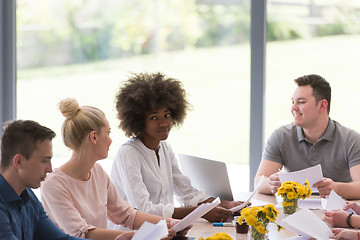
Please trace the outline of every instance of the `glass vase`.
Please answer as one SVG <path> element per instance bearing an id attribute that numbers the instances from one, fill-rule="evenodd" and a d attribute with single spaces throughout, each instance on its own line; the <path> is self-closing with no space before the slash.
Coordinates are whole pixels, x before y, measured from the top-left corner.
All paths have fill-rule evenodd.
<path id="1" fill-rule="evenodd" d="M 298 209 L 298 200 L 299 200 L 298 198 L 292 199 L 287 199 L 285 196 L 282 201 L 286 203 L 286 205 L 290 205 L 288 206 L 284 206 L 283 204 L 283 210 L 284 214 L 291 214 L 295 213 Z"/>
<path id="2" fill-rule="evenodd" d="M 249 239 L 252 240 L 267 240 L 267 235 L 266 233 L 262 233 L 258 232 L 254 226 L 250 226 L 250 234 Z"/>

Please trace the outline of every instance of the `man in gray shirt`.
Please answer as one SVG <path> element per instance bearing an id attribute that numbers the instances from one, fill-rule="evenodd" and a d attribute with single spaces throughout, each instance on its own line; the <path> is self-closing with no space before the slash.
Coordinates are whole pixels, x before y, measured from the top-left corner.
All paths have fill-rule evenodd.
<path id="1" fill-rule="evenodd" d="M 294 80 L 298 86 L 293 94 L 291 111 L 294 117 L 294 122 L 276 129 L 270 137 L 263 152 L 262 160 L 258 169 L 255 179 L 255 186 L 259 180 L 261 175 L 267 177 L 259 190 L 261 193 L 270 194 L 275 194 L 278 188 L 281 184 L 277 173 L 283 166 L 288 172 L 304 169 L 321 163 L 324 179 L 313 186 L 318 188 L 320 195 L 323 197 L 328 196 L 332 189 L 341 196 L 347 199 L 360 199 L 360 134 L 353 130 L 345 127 L 333 120 L 329 118 L 331 95 L 331 88 L 328 82 L 320 76 L 316 75 L 305 75 Z"/>

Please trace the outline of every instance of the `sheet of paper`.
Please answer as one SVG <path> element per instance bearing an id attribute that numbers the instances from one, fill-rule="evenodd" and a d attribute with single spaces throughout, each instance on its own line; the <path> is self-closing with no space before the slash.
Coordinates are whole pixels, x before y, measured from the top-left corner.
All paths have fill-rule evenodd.
<path id="1" fill-rule="evenodd" d="M 299 234 L 304 237 L 315 238 L 321 240 L 328 240 L 333 234 L 331 230 L 327 224 L 323 221 L 314 213 L 308 209 L 304 208 L 299 210 L 293 214 L 283 219 L 282 220 L 281 225 L 285 228 Z"/>
<path id="2" fill-rule="evenodd" d="M 254 190 L 254 191 L 250 196 L 244 203 L 230 209 L 232 212 L 233 213 L 234 213 L 247 206 L 247 205 L 250 201 L 251 199 L 259 189 L 259 188 L 261 185 L 264 179 L 264 175 L 262 175 L 259 181 L 259 182 Z"/>
<path id="3" fill-rule="evenodd" d="M 329 211 L 338 209 L 342 209 L 344 208 L 346 204 L 345 200 L 340 197 L 336 192 L 332 190 L 329 195 L 327 199 L 326 204 L 325 210 Z M 356 215 L 358 214 L 351 208 L 346 211 L 346 212 L 355 214 Z"/>
<path id="4" fill-rule="evenodd" d="M 318 198 L 316 199 L 309 198 L 304 200 L 300 199 L 299 200 L 299 208 L 304 208 L 308 209 L 313 210 L 325 209 L 325 204 L 322 203 L 323 199 Z M 282 198 L 281 197 L 277 197 L 277 204 L 274 206 L 277 208 L 283 208 L 282 202 Z"/>
<path id="5" fill-rule="evenodd" d="M 287 240 L 309 240 L 310 238 L 302 236 L 294 236 L 296 237 L 287 238 Z"/>
<path id="6" fill-rule="evenodd" d="M 200 218 L 205 214 L 217 206 L 221 202 L 219 198 L 216 198 L 213 202 L 209 203 L 202 204 L 184 218 L 178 223 L 174 226 L 171 228 L 176 232 L 178 232 L 184 229 L 190 225 L 196 220 Z"/>
<path id="7" fill-rule="evenodd" d="M 302 208 L 306 208 L 312 210 L 319 209 L 323 209 L 321 199 L 319 198 L 314 199 L 312 198 L 308 198 L 304 200 L 300 199 L 299 200 L 299 207 Z"/>
<path id="8" fill-rule="evenodd" d="M 308 179 L 310 187 L 311 187 L 313 192 L 318 192 L 317 188 L 313 188 L 312 186 L 316 183 L 323 180 L 323 176 L 321 166 L 319 163 L 318 165 L 308 168 L 293 172 L 287 172 L 289 173 L 283 172 L 279 172 L 278 175 L 281 183 L 285 182 L 286 181 L 292 181 L 297 182 L 301 184 L 305 184 L 306 179 Z"/>
<path id="9" fill-rule="evenodd" d="M 165 237 L 168 235 L 168 231 L 166 221 L 165 219 L 161 220 L 156 224 L 153 224 L 145 221 L 141 226 L 136 232 L 133 237 L 132 240 L 141 240 L 156 239 L 160 239 Z"/>

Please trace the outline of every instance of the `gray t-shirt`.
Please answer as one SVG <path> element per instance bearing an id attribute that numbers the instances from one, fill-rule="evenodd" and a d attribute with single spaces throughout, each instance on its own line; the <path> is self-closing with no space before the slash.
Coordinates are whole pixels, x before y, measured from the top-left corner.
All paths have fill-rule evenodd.
<path id="1" fill-rule="evenodd" d="M 329 119 L 329 124 L 323 137 L 313 144 L 306 139 L 301 128 L 291 124 L 283 126 L 275 130 L 270 137 L 265 147 L 262 158 L 282 164 L 286 170 L 290 172 L 299 170 L 321 164 L 324 177 L 330 178 L 336 182 L 352 182 L 349 169 L 356 165 L 360 164 L 360 134 L 354 130 L 345 127 L 333 120 Z"/>

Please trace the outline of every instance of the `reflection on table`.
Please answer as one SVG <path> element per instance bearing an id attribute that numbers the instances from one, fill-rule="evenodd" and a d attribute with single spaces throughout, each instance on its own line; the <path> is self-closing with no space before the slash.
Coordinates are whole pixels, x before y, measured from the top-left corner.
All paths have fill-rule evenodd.
<path id="1" fill-rule="evenodd" d="M 240 240 L 243 239 L 248 239 L 246 238 L 241 238 L 236 236 L 236 230 L 234 226 L 228 227 L 215 227 L 209 222 L 204 219 L 199 219 L 194 223 L 192 228 L 187 235 L 190 237 L 194 237 L 197 239 L 201 237 L 205 238 L 213 235 L 218 232 L 223 232 L 227 233 L 234 239 Z M 269 233 L 269 239 L 274 240 L 288 239 L 294 237 L 299 235 L 287 229 L 283 229 L 279 233 L 275 224 L 269 223 L 268 227 Z M 265 205 L 272 202 L 276 206 L 280 206 L 280 201 L 273 195 L 266 195 L 257 193 L 251 201 L 254 206 Z M 241 200 L 246 200 L 251 193 L 245 192 L 247 193 L 240 193 L 234 198 Z M 324 214 L 324 210 L 320 209 L 316 210 L 311 210 L 322 219 Z M 286 216 L 282 213 L 282 209 L 278 209 L 280 213 L 277 219 L 277 222 L 280 223 L 282 218 Z M 313 196 L 310 198 L 316 199 L 320 199 L 320 196 Z"/>

